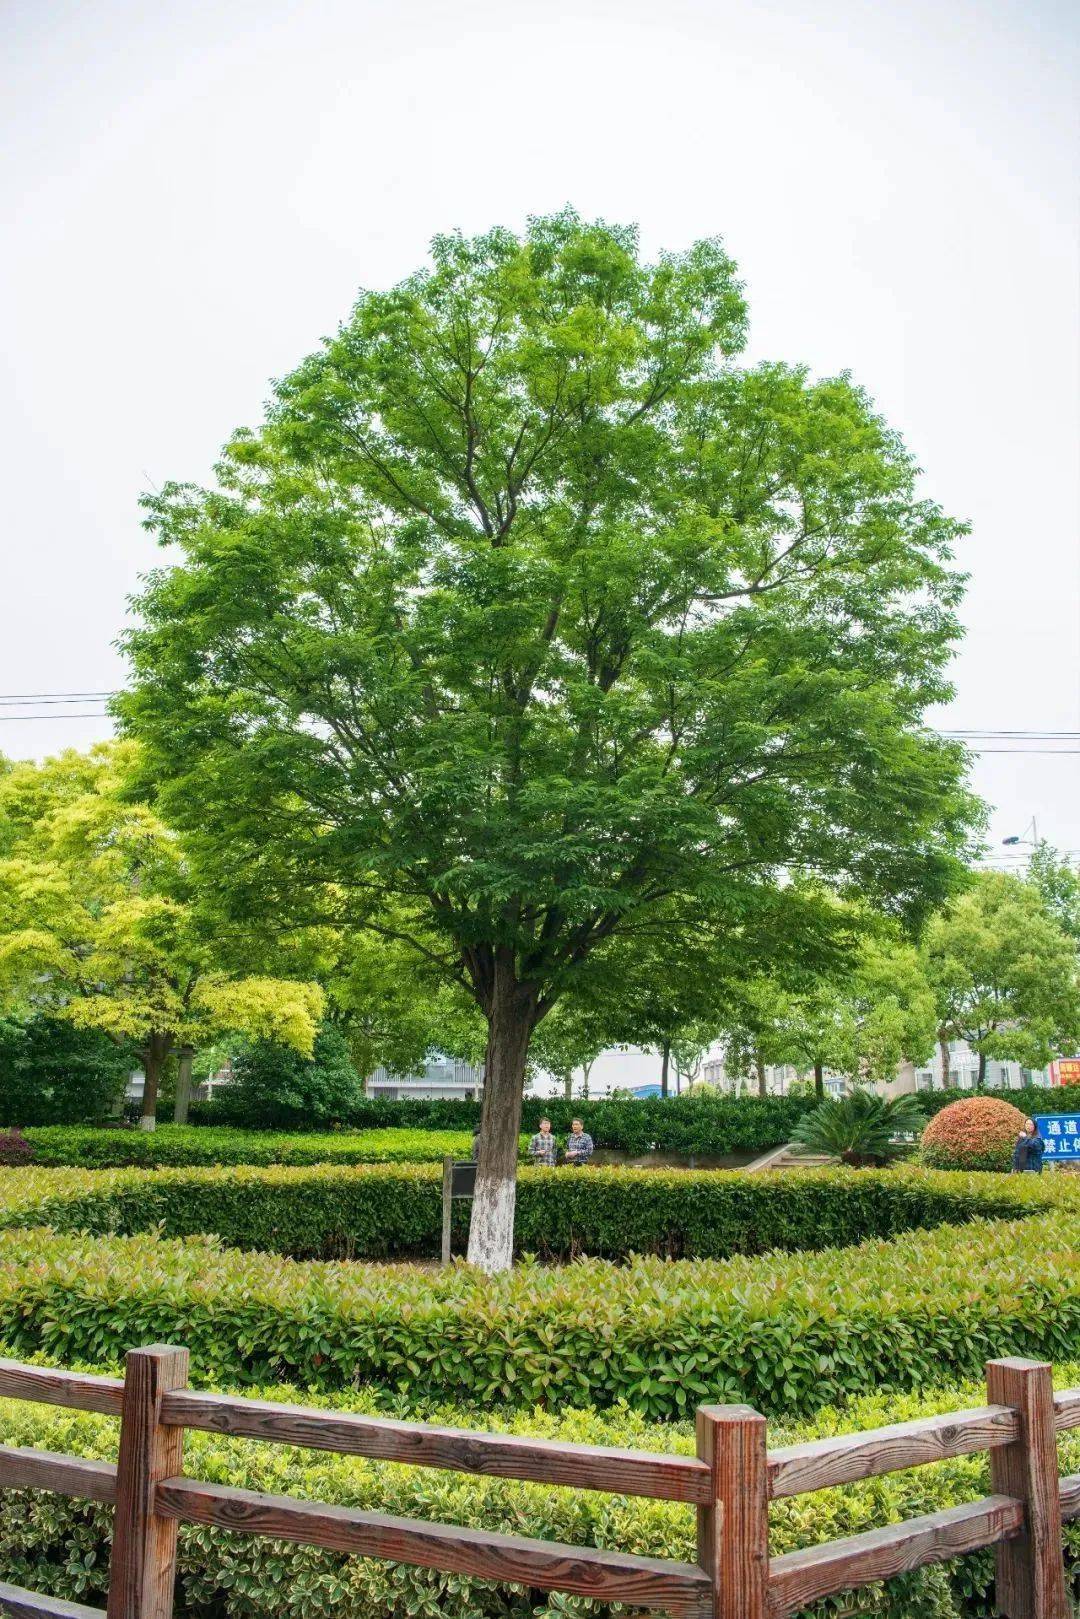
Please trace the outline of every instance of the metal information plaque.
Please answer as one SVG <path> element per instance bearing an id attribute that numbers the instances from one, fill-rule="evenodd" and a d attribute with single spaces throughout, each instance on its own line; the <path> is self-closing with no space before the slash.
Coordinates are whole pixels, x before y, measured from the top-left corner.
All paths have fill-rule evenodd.
<path id="1" fill-rule="evenodd" d="M 450 1262 L 451 1252 L 451 1221 L 452 1201 L 460 1199 L 470 1199 L 474 1196 L 477 1165 L 475 1161 L 457 1161 L 448 1156 L 443 1161 L 442 1202 L 442 1236 L 441 1255 L 444 1266 Z"/>

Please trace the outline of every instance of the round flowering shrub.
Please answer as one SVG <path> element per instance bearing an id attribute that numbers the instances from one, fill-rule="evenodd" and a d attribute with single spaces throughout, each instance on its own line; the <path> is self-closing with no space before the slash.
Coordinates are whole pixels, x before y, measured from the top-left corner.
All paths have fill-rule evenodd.
<path id="1" fill-rule="evenodd" d="M 942 1169 L 1004 1171 L 1010 1168 L 1014 1145 L 1025 1124 L 1025 1114 L 1004 1099 L 987 1096 L 976 1096 L 951 1103 L 933 1117 L 923 1133 L 921 1145 L 922 1161 L 932 1167 Z"/>

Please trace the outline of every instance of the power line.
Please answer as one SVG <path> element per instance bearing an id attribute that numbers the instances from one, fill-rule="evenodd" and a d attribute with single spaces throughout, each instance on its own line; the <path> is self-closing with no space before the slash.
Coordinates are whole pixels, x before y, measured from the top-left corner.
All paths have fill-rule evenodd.
<path id="1" fill-rule="evenodd" d="M 944 729 L 937 734 L 952 740 L 1007 743 L 1080 741 L 1080 731 L 990 728 L 978 729 Z M 116 689 L 50 692 L 0 693 L 0 707 L 22 707 L 34 704 L 36 709 L 43 710 L 97 700 L 107 700 L 120 694 Z M 1080 749 L 1057 747 L 1024 747 L 1011 745 L 1004 747 L 980 747 L 970 750 L 981 755 L 995 754 L 1070 755 L 1080 753 Z M 90 711 L 67 715 L 56 715 L 42 711 L 19 715 L 0 715 L 0 719 L 98 718 L 110 717 L 104 712 Z"/>
<path id="2" fill-rule="evenodd" d="M 99 700 L 95 694 L 88 694 L 82 697 L 39 699 L 32 705 L 28 701 L 0 698 L 0 708 L 19 708 L 32 706 L 36 709 L 61 708 L 88 701 Z"/>

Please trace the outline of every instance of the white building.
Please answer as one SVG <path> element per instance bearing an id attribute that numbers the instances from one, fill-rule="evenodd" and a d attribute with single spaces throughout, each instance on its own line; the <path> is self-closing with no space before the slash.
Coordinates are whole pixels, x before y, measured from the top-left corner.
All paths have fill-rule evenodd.
<path id="1" fill-rule="evenodd" d="M 385 1068 L 377 1068 L 367 1081 L 367 1092 L 370 1097 L 392 1100 L 405 1099 L 455 1099 L 476 1100 L 481 1093 L 483 1081 L 483 1067 L 436 1054 L 425 1063 L 422 1072 L 403 1078 L 389 1074 Z"/>
<path id="2" fill-rule="evenodd" d="M 902 1086 L 903 1090 L 927 1090 L 947 1088 L 974 1089 L 978 1082 L 979 1057 L 965 1041 L 950 1041 L 948 1075 L 943 1074 L 943 1064 L 940 1048 L 936 1046 L 930 1062 L 919 1066 L 907 1065 L 912 1082 Z M 1050 1068 L 1030 1070 L 1013 1061 L 998 1061 L 988 1058 L 984 1083 L 986 1089 L 1016 1089 L 1029 1084 L 1050 1086 L 1053 1082 Z"/>
<path id="3" fill-rule="evenodd" d="M 483 1068 L 436 1054 L 426 1062 L 421 1072 L 404 1078 L 391 1075 L 383 1068 L 377 1068 L 367 1081 L 367 1095 L 393 1100 L 413 1098 L 418 1099 L 476 1099 L 482 1094 Z M 227 1088 L 234 1078 L 231 1063 L 227 1062 L 219 1072 L 202 1081 L 193 1089 L 192 1101 L 211 1100 L 221 1087 Z M 126 1090 L 126 1101 L 132 1109 L 141 1103 L 145 1079 L 141 1071 L 135 1071 L 129 1078 Z"/>

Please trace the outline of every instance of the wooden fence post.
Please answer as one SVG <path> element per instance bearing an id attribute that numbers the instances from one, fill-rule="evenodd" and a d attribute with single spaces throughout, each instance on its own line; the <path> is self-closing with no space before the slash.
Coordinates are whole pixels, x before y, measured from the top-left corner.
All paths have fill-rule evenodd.
<path id="1" fill-rule="evenodd" d="M 769 1577 L 767 1440 L 765 1418 L 746 1405 L 699 1407 L 696 1418 L 697 1455 L 713 1469 L 713 1503 L 697 1509 L 698 1564 L 712 1577 L 714 1619 L 766 1619 Z"/>
<path id="2" fill-rule="evenodd" d="M 188 1349 L 157 1345 L 130 1351 L 126 1358 L 117 1477 L 117 1491 L 107 1609 L 108 1619 L 172 1619 L 178 1522 L 154 1513 L 154 1490 L 158 1481 L 182 1472 L 183 1428 L 163 1425 L 159 1420 L 162 1395 L 187 1385 Z"/>
<path id="3" fill-rule="evenodd" d="M 1020 1535 L 996 1546 L 996 1607 L 1008 1619 L 1069 1619 L 1070 1610 L 1065 1589 L 1062 1524 L 1051 1365 L 1021 1358 L 1006 1358 L 989 1362 L 986 1367 L 988 1402 L 1017 1409 L 1021 1434 L 1016 1442 L 990 1450 L 992 1491 L 1022 1500 L 1025 1507 L 1025 1529 Z"/>

